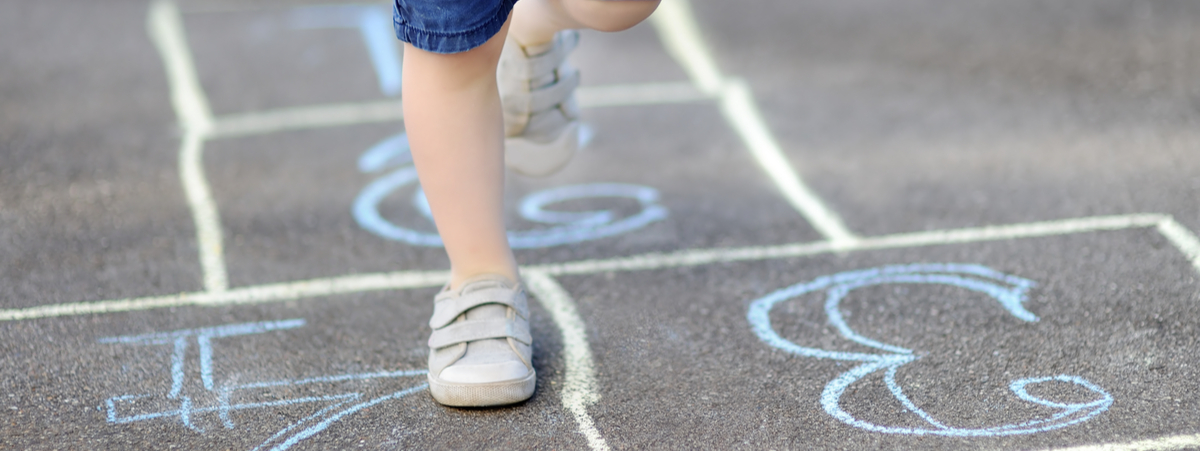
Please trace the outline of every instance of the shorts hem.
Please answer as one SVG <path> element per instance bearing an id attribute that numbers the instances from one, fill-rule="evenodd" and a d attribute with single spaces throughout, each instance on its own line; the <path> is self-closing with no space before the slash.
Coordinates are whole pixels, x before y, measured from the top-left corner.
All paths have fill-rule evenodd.
<path id="1" fill-rule="evenodd" d="M 421 50 L 443 54 L 450 54 L 468 51 L 484 44 L 499 32 L 507 20 L 516 0 L 503 0 L 498 6 L 495 13 L 488 20 L 468 30 L 451 32 L 441 32 L 418 29 L 404 22 L 398 13 L 394 14 L 394 26 L 397 38 L 401 41 L 408 43 Z"/>

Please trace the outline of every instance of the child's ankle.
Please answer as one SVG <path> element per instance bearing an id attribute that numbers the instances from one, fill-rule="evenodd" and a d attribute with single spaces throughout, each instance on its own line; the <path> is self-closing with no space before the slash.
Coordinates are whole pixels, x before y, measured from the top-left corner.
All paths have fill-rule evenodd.
<path id="1" fill-rule="evenodd" d="M 450 283 L 448 288 L 451 292 L 459 289 L 466 284 L 475 281 L 483 279 L 492 279 L 499 278 L 503 279 L 509 284 L 513 286 L 519 285 L 520 277 L 515 271 L 505 271 L 497 270 L 495 271 L 486 271 L 466 273 L 462 274 L 452 273 Z"/>

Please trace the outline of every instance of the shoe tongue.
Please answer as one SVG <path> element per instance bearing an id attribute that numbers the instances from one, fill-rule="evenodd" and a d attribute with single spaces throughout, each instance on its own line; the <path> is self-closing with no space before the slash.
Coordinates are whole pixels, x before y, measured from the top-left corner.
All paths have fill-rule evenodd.
<path id="1" fill-rule="evenodd" d="M 530 45 L 519 45 L 527 57 L 537 57 L 550 51 L 554 47 L 555 41 L 553 38 L 552 40 L 545 43 Z"/>

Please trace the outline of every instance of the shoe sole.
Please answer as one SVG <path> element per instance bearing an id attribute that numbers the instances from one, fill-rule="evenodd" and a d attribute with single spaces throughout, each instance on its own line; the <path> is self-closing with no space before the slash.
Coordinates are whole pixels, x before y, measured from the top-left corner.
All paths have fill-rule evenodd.
<path id="1" fill-rule="evenodd" d="M 573 157 L 576 151 L 580 147 L 581 123 L 577 120 L 571 123 L 555 140 L 547 143 L 535 143 L 519 137 L 506 139 L 505 160 L 506 166 L 516 172 L 526 176 L 541 177 L 555 173 L 566 165 Z"/>
<path id="2" fill-rule="evenodd" d="M 529 375 L 522 379 L 489 383 L 452 383 L 437 380 L 434 376 L 428 375 L 429 386 L 431 395 L 439 404 L 456 407 L 480 407 L 506 405 L 521 402 L 530 398 L 534 392 L 536 383 L 536 373 L 531 370 Z"/>

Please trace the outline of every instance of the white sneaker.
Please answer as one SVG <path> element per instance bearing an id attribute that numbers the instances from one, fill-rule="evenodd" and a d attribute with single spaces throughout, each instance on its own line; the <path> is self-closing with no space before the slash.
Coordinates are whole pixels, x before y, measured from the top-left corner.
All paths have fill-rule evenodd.
<path id="1" fill-rule="evenodd" d="M 579 110 L 573 94 L 580 83 L 579 71 L 566 62 L 567 54 L 577 46 L 579 35 L 575 30 L 566 30 L 558 33 L 550 43 L 523 48 L 511 37 L 506 40 L 497 70 L 498 82 L 503 109 L 506 137 L 506 165 L 516 172 L 531 176 L 547 176 L 565 166 L 580 146 L 580 131 Z"/>
<path id="2" fill-rule="evenodd" d="M 536 375 L 531 363 L 532 350 L 526 295 L 519 285 L 499 275 L 484 275 L 467 280 L 457 291 L 444 290 L 435 297 L 435 309 L 429 323 L 433 330 L 428 342 L 430 348 L 428 380 L 431 394 L 435 400 L 443 405 L 469 407 L 504 405 L 523 401 L 531 397 L 535 389 Z"/>

